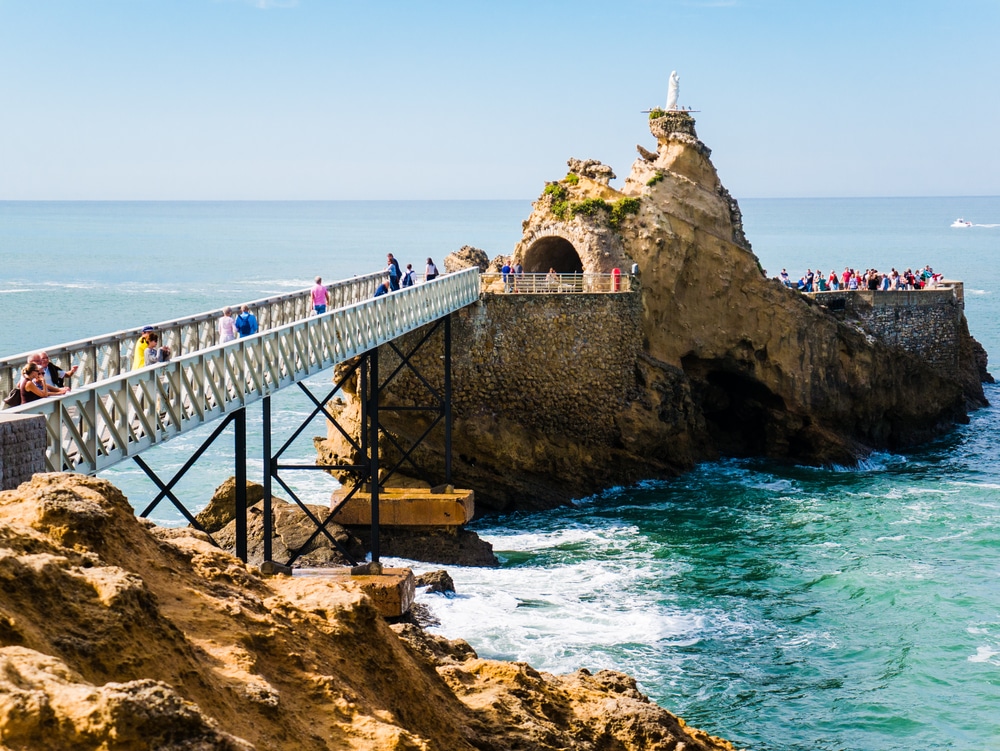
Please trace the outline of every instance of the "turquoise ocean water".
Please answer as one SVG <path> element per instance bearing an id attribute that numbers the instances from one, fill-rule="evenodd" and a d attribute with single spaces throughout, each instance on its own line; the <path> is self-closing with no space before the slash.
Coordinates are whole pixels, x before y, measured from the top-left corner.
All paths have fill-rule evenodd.
<path id="1" fill-rule="evenodd" d="M 504 560 L 500 570 L 451 568 L 458 595 L 421 595 L 448 636 L 466 638 L 483 656 L 523 660 L 550 672 L 611 668 L 634 674 L 651 697 L 695 724 L 750 749 L 1000 749 L 1000 450 L 997 446 L 1000 411 L 992 406 L 935 443 L 902 455 L 877 454 L 858 467 L 808 468 L 755 460 L 729 460 L 706 464 L 678 480 L 613 489 L 554 512 L 483 519 L 473 525 Z M 379 268 L 388 249 L 415 266 L 470 243 L 494 255 L 512 250 L 530 202 L 184 203 L 0 203 L 0 354 L 8 354 L 303 287 L 317 274 L 334 279 Z M 742 200 L 747 234 L 769 275 L 853 266 L 902 269 L 926 265 L 964 282 L 971 331 L 1000 362 L 1000 198 Z M 230 472 L 224 439 L 178 488 L 196 508 Z M 203 438 L 194 435 L 148 453 L 151 464 L 167 477 Z M 138 469 L 123 465 L 107 473 L 138 505 L 154 491 Z M 276 431 L 291 430 L 306 401 L 291 391 L 278 394 Z M 312 476 L 294 486 L 309 501 L 323 503 L 333 482 Z M 153 515 L 162 523 L 177 523 L 177 514 L 165 508 Z M 959 215 L 980 226 L 954 230 L 948 226 Z M 311 454 L 308 437 L 295 444 L 304 460 Z M 1000 406 L 1000 387 L 987 387 L 987 397 Z M 259 430 L 251 438 L 251 457 L 259 456 Z M 262 462 L 251 461 L 250 476 L 259 480 Z"/>

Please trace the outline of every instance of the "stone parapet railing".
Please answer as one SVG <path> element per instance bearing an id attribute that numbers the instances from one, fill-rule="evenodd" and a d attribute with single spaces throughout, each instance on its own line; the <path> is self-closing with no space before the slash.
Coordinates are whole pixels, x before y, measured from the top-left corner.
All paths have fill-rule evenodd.
<path id="1" fill-rule="evenodd" d="M 862 301 L 866 305 L 888 307 L 937 305 L 950 301 L 956 301 L 964 309 L 964 283 L 956 280 L 945 280 L 938 283 L 935 287 L 918 290 L 847 290 L 836 290 L 806 293 L 809 297 L 826 306 L 832 300 L 849 300 Z"/>

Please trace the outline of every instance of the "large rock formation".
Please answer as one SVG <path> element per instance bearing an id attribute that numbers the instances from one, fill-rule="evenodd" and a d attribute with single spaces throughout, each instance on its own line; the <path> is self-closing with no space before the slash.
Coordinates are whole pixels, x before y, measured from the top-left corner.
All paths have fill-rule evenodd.
<path id="1" fill-rule="evenodd" d="M 49 474 L 0 494 L 0 747 L 14 751 L 45 749 L 49 751 L 329 751 L 340 749 L 451 751 L 499 751 L 516 748 L 627 751 L 656 750 L 721 751 L 731 744 L 697 730 L 647 700 L 629 677 L 607 671 L 556 676 L 534 671 L 529 665 L 482 659 L 465 643 L 432 636 L 409 624 L 387 625 L 360 589 L 315 577 L 262 577 L 191 529 L 165 530 L 136 518 L 126 498 L 108 482 L 76 475 Z"/>
<path id="2" fill-rule="evenodd" d="M 479 308 L 454 315 L 455 483 L 476 489 L 478 508 L 531 508 L 549 506 L 614 484 L 679 473 L 697 461 L 724 455 L 758 455 L 810 463 L 852 463 L 873 449 L 898 449 L 921 442 L 967 419 L 967 410 L 986 404 L 980 383 L 982 351 L 969 335 L 960 306 L 955 304 L 956 355 L 947 368 L 936 365 L 866 330 L 861 322 L 835 313 L 764 275 L 744 233 L 739 207 L 722 184 L 687 112 L 652 112 L 650 127 L 658 145 L 655 152 L 642 148 L 620 192 L 609 185 L 610 169 L 594 161 L 569 160 L 570 174 L 548 185 L 535 204 L 512 255 L 529 272 L 607 272 L 639 266 L 641 316 L 633 327 L 628 305 L 614 307 L 594 294 L 585 308 L 541 296 L 484 294 Z M 391 427 L 400 437 L 418 436 L 428 423 L 410 412 Z M 413 455 L 431 465 L 440 464 L 441 442 Z M 391 386 L 386 398 L 409 403 L 410 387 Z M 348 447 L 332 433 L 327 454 L 343 455 Z M 554 376 L 563 378 L 558 395 L 548 389 Z M 385 353 L 387 373 L 395 366 L 392 353 Z M 549 395 L 543 404 L 532 400 L 537 392 Z M 559 332 L 550 338 L 541 325 Z"/>

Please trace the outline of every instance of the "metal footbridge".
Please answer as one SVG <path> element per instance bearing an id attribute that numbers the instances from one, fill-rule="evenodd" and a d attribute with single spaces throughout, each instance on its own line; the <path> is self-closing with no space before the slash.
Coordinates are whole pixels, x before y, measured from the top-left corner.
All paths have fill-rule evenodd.
<path id="1" fill-rule="evenodd" d="M 476 301 L 479 295 L 479 269 L 470 269 L 375 298 L 372 293 L 384 276 L 381 272 L 330 285 L 330 296 L 336 307 L 319 316 L 313 315 L 308 291 L 249 303 L 259 318 L 261 330 L 255 335 L 215 346 L 217 311 L 154 326 L 175 354 L 171 361 L 129 372 L 130 352 L 141 331 L 131 330 L 47 350 L 53 362 L 76 362 L 81 365 L 70 393 L 11 408 L 8 413 L 45 415 L 48 438 L 47 461 L 49 470 L 95 474 L 145 450 L 222 417 L 319 372 L 363 354 Z M 13 372 L 27 361 L 24 354 L 0 362 L 5 376 L 4 391 L 9 390 Z"/>
<path id="2" fill-rule="evenodd" d="M 443 326 L 443 388 L 437 388 L 421 377 L 428 389 L 430 405 L 407 408 L 427 410 L 432 416 L 430 430 L 443 423 L 446 442 L 443 483 L 451 483 L 451 314 L 480 299 L 479 269 L 472 268 L 374 298 L 374 291 L 385 277 L 382 271 L 328 285 L 332 310 L 313 316 L 310 290 L 247 303 L 259 319 L 259 333 L 220 345 L 217 340 L 218 310 L 153 326 L 175 354 L 170 361 L 129 372 L 130 354 L 142 331 L 134 329 L 47 349 L 50 359 L 66 370 L 72 363 L 80 365 L 71 392 L 8 409 L 3 414 L 45 417 L 47 470 L 94 474 L 131 458 L 160 490 L 139 515 L 145 517 L 165 498 L 197 529 L 205 531 L 172 489 L 227 426 L 234 426 L 236 555 L 247 561 L 246 407 L 259 401 L 263 420 L 264 483 L 263 528 L 272 528 L 272 482 L 277 482 L 310 519 L 316 531 L 284 564 L 272 560 L 271 535 L 263 535 L 263 562 L 289 567 L 318 535 L 324 535 L 348 560 L 353 561 L 327 528 L 337 511 L 361 491 L 370 494 L 373 562 L 379 562 L 378 519 L 380 485 L 406 462 L 424 474 L 409 457 L 416 444 L 407 449 L 382 431 L 379 420 L 380 394 L 403 366 L 416 370 L 410 359 Z M 354 464 L 283 463 L 281 457 L 311 420 L 321 415 L 353 443 L 357 458 Z M 356 479 L 321 520 L 280 476 L 289 470 L 345 471 Z M 170 481 L 162 481 L 140 455 L 143 451 L 211 422 L 219 424 Z M 272 449 L 270 396 L 280 389 L 297 384 L 315 405 L 311 414 L 277 451 Z M 356 439 L 349 436 L 326 406 L 350 377 L 359 379 L 362 433 Z M 302 380 L 342 363 L 347 363 L 326 396 L 313 396 Z M 30 352 L 0 361 L 0 384 L 8 391 Z M 404 363 L 387 377 L 379 377 L 379 347 L 389 346 Z M 379 436 L 388 438 L 403 456 L 393 466 L 379 467 Z M 426 325 L 428 331 L 405 353 L 393 341 Z"/>

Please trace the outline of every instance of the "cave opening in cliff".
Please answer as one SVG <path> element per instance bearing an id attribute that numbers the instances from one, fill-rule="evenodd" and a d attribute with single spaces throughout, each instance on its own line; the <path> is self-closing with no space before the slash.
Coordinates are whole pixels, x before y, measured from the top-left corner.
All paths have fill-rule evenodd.
<path id="1" fill-rule="evenodd" d="M 780 442 L 779 416 L 786 411 L 784 400 L 765 386 L 746 374 L 729 370 L 714 370 L 702 363 L 692 368 L 688 361 L 684 369 L 690 376 L 713 442 L 722 455 L 742 457 L 771 455 L 775 453 L 776 442 Z"/>
<path id="2" fill-rule="evenodd" d="M 546 273 L 553 268 L 558 273 L 583 273 L 583 265 L 579 255 L 572 243 L 563 238 L 554 236 L 540 239 L 529 247 L 525 254 L 523 261 L 523 265 L 525 273 Z"/>

